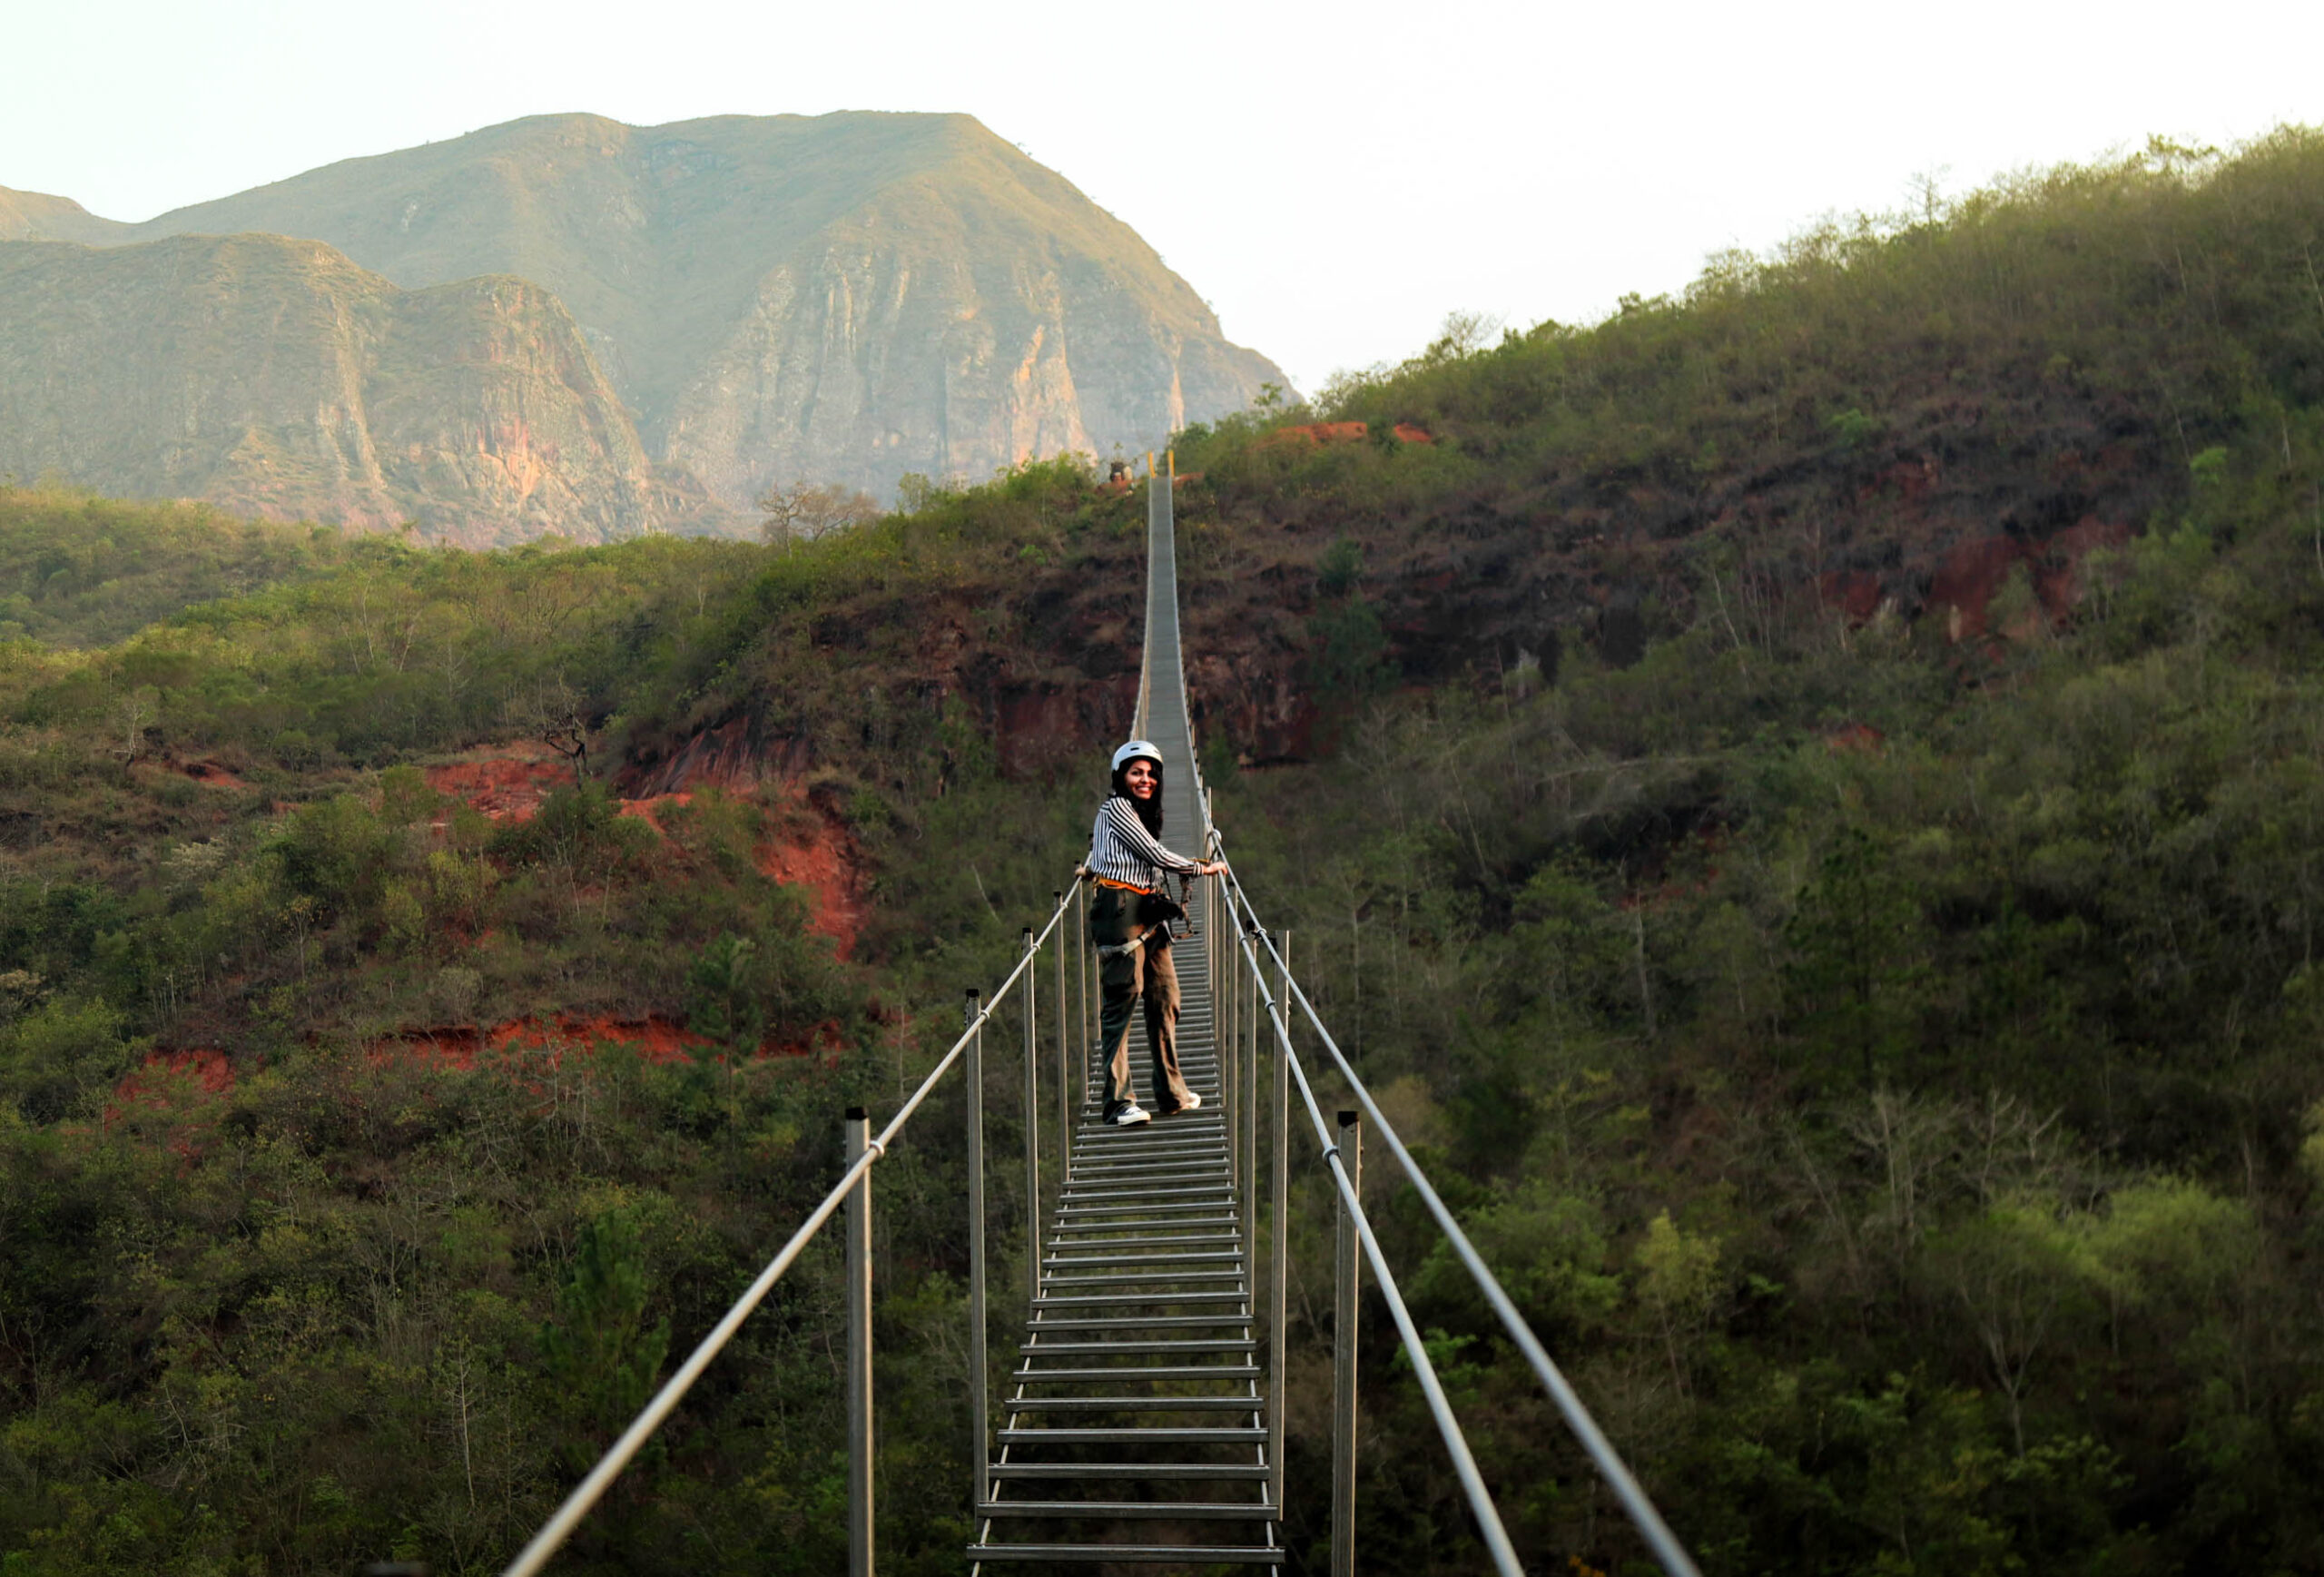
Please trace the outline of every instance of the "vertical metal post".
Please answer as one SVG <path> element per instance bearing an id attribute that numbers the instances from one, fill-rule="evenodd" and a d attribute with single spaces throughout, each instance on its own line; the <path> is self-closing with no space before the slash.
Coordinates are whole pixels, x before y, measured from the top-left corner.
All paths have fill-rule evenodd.
<path id="1" fill-rule="evenodd" d="M 1070 1031 L 1068 1010 L 1069 999 L 1066 987 L 1066 937 L 1058 935 L 1055 963 L 1057 1042 L 1057 1117 L 1059 1124 L 1057 1158 L 1060 1175 L 1060 1200 L 1064 1185 L 1064 1172 L 1069 1162 L 1071 1141 Z M 1063 893 L 1053 893 L 1056 908 L 1063 908 Z M 1068 918 L 1059 923 L 1071 923 Z"/>
<path id="2" fill-rule="evenodd" d="M 1041 1248 L 1039 1127 L 1041 1123 L 1039 1092 L 1036 987 L 1039 971 L 1031 962 L 1035 948 L 1035 931 L 1027 926 L 1021 933 L 1021 950 L 1028 961 L 1021 977 L 1023 985 L 1024 1124 L 1026 1247 L 1029 1301 L 1039 1296 Z"/>
<path id="3" fill-rule="evenodd" d="M 1220 930 L 1216 954 L 1219 974 L 1215 977 L 1214 994 L 1216 1017 L 1215 1029 L 1223 1116 L 1233 1112 L 1239 1092 L 1233 1004 L 1238 983 L 1235 971 L 1236 952 L 1231 903 L 1223 875 L 1214 880 L 1213 923 Z M 1247 1187 L 1239 1154 L 1239 1123 L 1227 1115 L 1225 1132 L 1230 1176 L 1239 1187 Z"/>
<path id="4" fill-rule="evenodd" d="M 1354 1577 L 1354 1501 L 1356 1487 L 1357 1349 L 1361 1247 L 1354 1213 L 1341 1198 L 1337 1213 L 1334 1355 L 1333 1490 L 1331 1577 Z M 1360 1114 L 1350 1109 L 1338 1112 L 1337 1149 L 1350 1190 L 1360 1201 L 1362 1180 Z"/>
<path id="5" fill-rule="evenodd" d="M 871 1310 L 872 1290 L 871 1171 L 867 1167 L 851 1190 L 845 1206 L 846 1306 L 848 1325 L 846 1395 L 849 1465 L 849 1577 L 872 1577 L 873 1571 L 873 1458 Z M 846 1163 L 852 1168 L 869 1149 L 869 1121 L 867 1109 L 856 1106 L 846 1110 L 844 1127 Z"/>
<path id="6" fill-rule="evenodd" d="M 1242 1193 L 1246 1263 L 1256 1271 L 1256 1222 L 1258 1188 L 1257 1124 L 1257 1075 L 1260 1027 L 1265 1017 L 1261 997 L 1263 982 L 1256 943 L 1266 934 L 1255 929 L 1252 933 L 1255 943 L 1251 971 L 1246 985 L 1248 1007 L 1247 1030 L 1241 1050 L 1239 1074 L 1241 1081 L 1239 1124 L 1242 1129 L 1242 1149 L 1248 1169 Z"/>
<path id="7" fill-rule="evenodd" d="M 1281 951 L 1284 961 L 1277 1007 L 1283 1031 L 1273 1036 L 1274 1086 L 1271 1119 L 1270 1338 L 1270 1374 L 1275 1389 L 1268 1414 L 1268 1459 L 1274 1505 L 1284 1506 L 1285 1368 L 1288 1236 L 1288 1129 L 1290 1083 L 1290 931 L 1285 931 Z"/>
<path id="8" fill-rule="evenodd" d="M 990 1501 L 990 1457 L 988 1408 L 986 1289 L 987 1254 L 983 1167 L 981 1027 L 970 1036 L 964 1055 L 970 1263 L 969 1278 L 970 1333 L 969 1381 L 972 1429 L 972 1509 Z M 964 1028 L 977 1025 L 980 1015 L 980 992 L 970 987 L 964 1004 Z"/>
<path id="9" fill-rule="evenodd" d="M 1237 1187 L 1247 1192 L 1251 1183 L 1250 1157 L 1242 1146 L 1241 1070 L 1244 1060 L 1241 1041 L 1243 983 L 1242 972 L 1241 917 L 1236 911 L 1234 896 L 1222 876 L 1221 890 L 1226 908 L 1228 923 L 1223 944 L 1226 971 L 1226 1021 L 1223 1044 L 1227 1054 L 1222 1067 L 1222 1089 L 1231 1093 L 1235 1106 L 1226 1129 Z"/>
<path id="10" fill-rule="evenodd" d="M 1089 922 L 1090 883 L 1084 880 L 1078 882 L 1077 937 L 1078 969 L 1080 1066 L 1082 1070 L 1081 1095 L 1085 1104 L 1088 1094 L 1089 1070 L 1093 1056 L 1094 1036 L 1090 1020 L 1090 959 L 1088 937 Z"/>
<path id="11" fill-rule="evenodd" d="M 1223 883 L 1216 875 L 1206 875 L 1202 889 L 1202 931 L 1204 934 L 1204 960 L 1208 965 L 1203 982 L 1211 991 L 1211 1046 L 1217 1053 L 1217 1070 L 1227 1071 L 1227 1040 L 1224 1040 L 1228 1020 L 1223 1010 L 1217 969 L 1227 961 L 1227 951 L 1220 943 L 1220 926 L 1217 922 L 1217 892 Z M 1211 819 L 1211 784 L 1202 789 L 1202 858 L 1217 861 L 1217 823 Z"/>

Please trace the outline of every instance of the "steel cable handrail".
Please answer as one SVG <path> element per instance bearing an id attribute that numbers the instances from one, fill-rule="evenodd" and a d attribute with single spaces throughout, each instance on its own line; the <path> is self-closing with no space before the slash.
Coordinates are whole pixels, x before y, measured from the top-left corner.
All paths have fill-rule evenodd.
<path id="1" fill-rule="evenodd" d="M 1023 949 L 1016 966 L 924 1079 L 756 1278 L 555 1513 L 505 1570 L 504 1577 L 534 1577 L 570 1535 L 814 1237 L 836 1211 L 983 1028 L 995 1009 L 1028 971 L 1073 902 L 1078 881 L 1060 899 L 1034 945 Z"/>
<path id="2" fill-rule="evenodd" d="M 1327 1029 L 1265 928 L 1230 862 L 1225 873 L 1231 915 L 1287 1062 L 1303 1093 L 1335 1176 L 1418 1375 L 1468 1489 L 1474 1468 L 1438 1386 L 1359 1202 L 1349 1196 L 1337 1148 L 1331 1140 L 1289 1037 L 1289 1025 L 1265 982 L 1265 970 L 1252 950 L 1253 938 L 1273 961 L 1286 988 L 1439 1227 L 1653 1554 L 1671 1577 L 1700 1577 L 1696 1565 L 1438 1194 Z M 1478 1482 L 1470 1498 L 1501 1564 L 1507 1539 Z M 1225 860 L 1224 839 L 1214 825 L 1209 833 L 1213 858 Z M 1502 1570 L 1516 1572 L 1512 1553 Z"/>
<path id="3" fill-rule="evenodd" d="M 1331 1135 L 1290 1038 L 1281 1002 L 1268 988 L 1243 915 L 1229 905 L 1236 941 L 1256 981 L 1260 1002 L 1314 1125 L 1337 1192 L 1348 1211 L 1432 1415 L 1447 1449 L 1497 1571 L 1504 1577 L 1523 1577 L 1523 1570 L 1420 1335 L 1347 1172 L 1338 1144 Z M 1281 1233 L 1286 1227 L 1278 1220 L 1273 1229 Z"/>

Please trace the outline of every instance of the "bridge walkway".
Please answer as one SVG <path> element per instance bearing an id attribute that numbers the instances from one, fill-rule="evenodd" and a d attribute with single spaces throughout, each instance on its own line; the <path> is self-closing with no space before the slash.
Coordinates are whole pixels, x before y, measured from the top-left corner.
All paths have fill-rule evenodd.
<path id="1" fill-rule="evenodd" d="M 1137 1128 L 1109 1129 L 1103 1122 L 1105 1081 L 1092 1036 L 1061 1193 L 1045 1227 L 1039 1294 L 1031 1302 L 990 1472 L 991 1491 L 977 1506 L 981 1535 L 969 1552 L 979 1562 L 1281 1565 L 1285 1559 L 1268 1448 L 1266 1367 L 1252 1274 L 1253 1221 L 1229 1114 L 1237 1093 L 1227 1079 L 1210 972 L 1211 883 L 1198 882 L 1188 897 L 1194 932 L 1170 948 L 1183 1001 L 1178 1040 L 1182 1072 L 1202 1106 Z M 1154 489 L 1145 672 L 1134 732 L 1157 744 L 1164 763 L 1165 843 L 1181 853 L 1199 854 L 1209 837 L 1180 675 L 1169 490 Z M 1154 1099 L 1142 1024 L 1132 1022 L 1133 1072 L 1143 1100 Z"/>

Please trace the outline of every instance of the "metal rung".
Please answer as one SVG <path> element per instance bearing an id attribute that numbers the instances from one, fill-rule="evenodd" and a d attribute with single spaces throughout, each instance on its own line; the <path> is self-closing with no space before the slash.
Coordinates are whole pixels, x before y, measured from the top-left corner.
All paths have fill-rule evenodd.
<path id="1" fill-rule="evenodd" d="M 1052 1221 L 1047 1235 L 1053 1240 L 1069 1237 L 1088 1238 L 1101 1244 L 1106 1240 L 1097 1235 L 1186 1232 L 1197 1230 L 1215 1233 L 1219 1228 L 1240 1227 L 1239 1217 L 1216 1214 L 1216 1207 L 1181 1206 L 1173 1212 L 1154 1212 L 1125 1219 L 1082 1219 Z M 1189 1214 L 1206 1207 L 1214 1213 L 1207 1215 Z M 1052 1247 L 1066 1247 L 1063 1241 L 1052 1241 Z"/>
<path id="2" fill-rule="evenodd" d="M 1239 1217 L 1228 1214 L 1182 1219 L 1154 1221 L 1135 1220 L 1120 1222 L 1081 1223 L 1053 1221 L 1049 1227 L 1049 1236 L 1053 1237 L 1146 1231 L 1185 1231 L 1196 1228 L 1240 1227 Z M 1180 1212 L 1199 1207 L 1177 1207 Z"/>
<path id="3" fill-rule="evenodd" d="M 1229 1149 L 1225 1134 L 1191 1136 L 1167 1143 L 1112 1146 L 1076 1146 L 1068 1160 L 1073 1167 L 1118 1166 L 1137 1163 L 1154 1164 L 1189 1158 L 1208 1158 L 1226 1156 Z"/>
<path id="4" fill-rule="evenodd" d="M 1059 1206 L 1053 1214 L 1059 1218 L 1070 1216 L 1078 1217 L 1131 1217 L 1158 1215 L 1170 1215 L 1232 1208 L 1233 1202 L 1231 1188 L 1227 1204 L 1216 1204 L 1198 1199 L 1167 1204 L 1143 1205 L 1118 1204 L 1078 1206 Z"/>
<path id="5" fill-rule="evenodd" d="M 1188 1338 L 1155 1340 L 1141 1342 L 1109 1342 L 1031 1343 L 1020 1344 L 1019 1353 L 1029 1355 L 1099 1355 L 1117 1353 L 1197 1352 L 1248 1352 L 1256 1349 L 1255 1340 L 1230 1338 Z"/>
<path id="6" fill-rule="evenodd" d="M 1182 1304 L 1202 1302 L 1224 1302 L 1248 1303 L 1251 1296 L 1247 1291 L 1208 1291 L 1077 1295 L 1035 1297 L 1032 1307 L 1062 1306 L 1118 1306 L 1128 1304 Z"/>
<path id="7" fill-rule="evenodd" d="M 1245 1395 L 1241 1396 L 1139 1397 L 1111 1396 L 1010 1398 L 1004 1403 L 1005 1409 L 1011 1414 L 1041 1414 L 1052 1412 L 1214 1412 L 1264 1413 L 1265 1398 Z"/>
<path id="8" fill-rule="evenodd" d="M 1128 1161 L 1075 1161 L 1067 1170 L 1067 1182 L 1132 1182 L 1141 1177 L 1147 1182 L 1196 1182 L 1206 1178 L 1224 1178 L 1227 1173 L 1227 1158 L 1223 1154 L 1159 1154 L 1156 1157 L 1134 1157 Z"/>
<path id="9" fill-rule="evenodd" d="M 1052 1256 L 1042 1260 L 1047 1280 L 1046 1267 L 1069 1268 L 1136 1267 L 1176 1264 L 1196 1265 L 1240 1264 L 1243 1257 L 1239 1249 L 1232 1250 L 1203 1250 L 1177 1253 L 1155 1254 Z"/>
<path id="10" fill-rule="evenodd" d="M 1124 1189 L 1110 1188 L 1077 1188 L 1068 1180 L 1063 1197 L 1088 1201 L 1137 1200 L 1155 1201 L 1167 1199 L 1181 1203 L 1213 1202 L 1222 1195 L 1231 1200 L 1235 1192 L 1231 1181 L 1183 1182 L 1173 1180 L 1160 1186 L 1139 1189 Z"/>
<path id="11" fill-rule="evenodd" d="M 1018 1502 L 998 1501 L 978 1503 L 977 1516 L 1002 1520 L 1035 1518 L 1098 1519 L 1167 1519 L 1274 1522 L 1281 1520 L 1276 1507 L 1255 1503 L 1207 1502 Z"/>
<path id="12" fill-rule="evenodd" d="M 1159 1187 L 1189 1185 L 1224 1191 L 1233 1181 L 1222 1160 L 1197 1168 L 1172 1163 L 1167 1167 L 1108 1168 L 1093 1170 L 1076 1169 L 1068 1178 L 1066 1188 L 1087 1197 L 1094 1190 L 1112 1190 L 1144 1181 Z"/>
<path id="13" fill-rule="evenodd" d="M 1239 1480 L 1243 1481 L 1267 1480 L 1272 1473 L 1266 1466 L 1248 1464 L 1108 1463 L 993 1463 L 988 1471 L 992 1478 L 1031 1479 Z"/>
<path id="14" fill-rule="evenodd" d="M 1090 1146 L 1085 1152 L 1077 1148 L 1074 1163 L 1083 1165 L 1131 1160 L 1153 1157 L 1216 1152 L 1225 1154 L 1226 1149 L 1224 1133 L 1194 1135 L 1183 1139 L 1155 1143 Z"/>
<path id="15" fill-rule="evenodd" d="M 1040 1370 L 1027 1365 L 1013 1372 L 1012 1378 L 1020 1382 L 1063 1383 L 1067 1384 L 1193 1379 L 1256 1379 L 1263 1371 L 1256 1365 L 1198 1365 L 1137 1366 L 1121 1365 L 1098 1368 Z M 1037 1357 L 1043 1355 L 1034 1348 L 1029 1355 Z"/>
<path id="16" fill-rule="evenodd" d="M 1224 1156 L 1217 1158 L 1175 1158 L 1147 1163 L 1109 1163 L 1073 1166 L 1068 1174 L 1068 1186 L 1112 1185 L 1141 1180 L 1161 1183 L 1216 1182 L 1222 1185 L 1231 1179 Z"/>
<path id="17" fill-rule="evenodd" d="M 1106 1108 L 1093 1103 L 1077 1122 L 1077 1129 L 1087 1132 L 1098 1143 L 1115 1138 L 1152 1138 L 1212 1130 L 1225 1127 L 1225 1112 L 1215 1109 L 1216 1098 L 1200 1088 L 1207 1079 L 1188 1080 L 1191 1090 L 1201 1098 L 1201 1105 L 1191 1110 L 1174 1109 L 1151 1115 L 1156 1119 L 1148 1124 L 1117 1125 L 1105 1122 Z"/>
<path id="18" fill-rule="evenodd" d="M 1108 1133 L 1135 1133 L 1143 1140 L 1200 1138 L 1225 1138 L 1228 1125 L 1205 1119 L 1191 1122 L 1180 1122 L 1174 1117 L 1162 1117 L 1162 1129 L 1148 1122 L 1133 1122 L 1128 1127 L 1118 1127 L 1110 1122 L 1086 1122 L 1073 1131 L 1076 1143 L 1109 1146 L 1117 1140 L 1108 1140 Z M 1203 1096 L 1202 1109 L 1211 1111 L 1211 1096 Z"/>
<path id="19" fill-rule="evenodd" d="M 1155 1285 L 1171 1286 L 1196 1282 L 1243 1282 L 1246 1277 L 1242 1270 L 1192 1270 L 1123 1275 L 1067 1275 L 1044 1273 L 1040 1278 L 1042 1286 L 1130 1286 Z"/>
<path id="20" fill-rule="evenodd" d="M 1122 1238 L 1089 1238 L 1087 1234 L 1076 1233 L 1074 1241 L 1054 1241 L 1051 1246 L 1056 1254 L 1092 1252 L 1128 1248 L 1155 1249 L 1177 1249 L 1240 1244 L 1239 1235 L 1229 1233 L 1212 1233 L 1180 1235 L 1147 1235 L 1143 1233 Z"/>
<path id="21" fill-rule="evenodd" d="M 1036 1333 L 1066 1330 L 1212 1327 L 1250 1325 L 1254 1317 L 1247 1315 L 1225 1314 L 1216 1315 L 1071 1316 L 1028 1320 L 1026 1328 Z"/>
<path id="22" fill-rule="evenodd" d="M 1077 1168 L 1096 1166 L 1118 1166 L 1196 1158 L 1225 1158 L 1229 1152 L 1224 1135 L 1197 1136 L 1166 1144 L 1078 1148 L 1070 1162 Z"/>
<path id="23" fill-rule="evenodd" d="M 1236 1243 L 1242 1239 L 1239 1230 L 1225 1230 L 1240 1225 L 1234 1217 L 1212 1217 L 1187 1219 L 1150 1218 L 1123 1222 L 1090 1223 L 1054 1223 L 1047 1235 L 1049 1253 L 1119 1250 L 1136 1246 L 1156 1246 Z"/>
<path id="24" fill-rule="evenodd" d="M 1225 1127 L 1225 1112 L 1213 1110 L 1213 1097 L 1198 1087 L 1204 1080 L 1189 1080 L 1189 1088 L 1203 1098 L 1203 1104 L 1191 1113 L 1175 1110 L 1158 1116 L 1154 1123 L 1127 1126 L 1106 1124 L 1102 1119 L 1105 1114 L 1102 1107 L 1093 1106 L 1077 1127 L 1083 1127 L 1102 1140 L 1106 1137 L 1152 1138 L 1175 1134 L 1196 1133 Z"/>
<path id="25" fill-rule="evenodd" d="M 1119 1426 L 1112 1427 L 1005 1427 L 997 1432 L 1000 1444 L 1021 1445 L 1065 1445 L 1135 1444 L 1158 1445 L 1257 1444 L 1266 1442 L 1269 1432 L 1263 1426 Z"/>
<path id="26" fill-rule="evenodd" d="M 1271 1546 L 1218 1546 L 1099 1544 L 982 1543 L 966 1546 L 966 1553 L 973 1560 L 990 1562 L 1009 1561 L 1131 1563 L 1206 1564 L 1237 1563 L 1281 1566 L 1286 1562 L 1286 1551 Z"/>
<path id="27" fill-rule="evenodd" d="M 1206 1075 L 1187 1079 L 1188 1086 L 1204 1102 L 1193 1114 L 1175 1109 L 1166 1113 L 1148 1113 L 1153 1120 L 1147 1124 L 1118 1125 L 1107 1122 L 1108 1101 L 1094 1099 L 1085 1105 L 1076 1118 L 1075 1136 L 1102 1142 L 1109 1136 L 1157 1137 L 1173 1133 L 1200 1132 L 1216 1128 L 1225 1122 L 1226 1113 L 1218 1109 L 1223 1099 L 1218 1079 Z"/>

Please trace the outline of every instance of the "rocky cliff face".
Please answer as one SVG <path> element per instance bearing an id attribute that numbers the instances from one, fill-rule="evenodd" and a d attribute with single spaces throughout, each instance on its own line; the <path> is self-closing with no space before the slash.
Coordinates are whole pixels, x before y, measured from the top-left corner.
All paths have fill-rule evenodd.
<path id="1" fill-rule="evenodd" d="M 567 312 L 539 286 L 503 275 L 409 292 L 357 267 L 327 245 L 271 236 L 191 237 L 104 249 L 43 242 L 0 242 L 0 470 L 28 478 L 54 475 L 142 496 L 200 498 L 262 518 L 319 517 L 371 529 L 414 520 L 434 534 L 475 547 L 515 541 L 555 531 L 589 541 L 625 536 L 655 526 L 668 509 L 667 490 Z"/>
<path id="2" fill-rule="evenodd" d="M 1152 447 L 1176 427 L 1243 408 L 1279 370 L 1224 339 L 1212 311 L 1132 231 L 968 116 L 849 113 L 815 117 L 729 117 L 643 129 L 583 115 L 533 118 L 430 146 L 335 165 L 135 226 L 115 226 L 60 200 L 0 192 L 0 232 L 94 242 L 241 231 L 316 238 L 409 291 L 488 275 L 517 275 L 567 306 L 662 481 L 656 517 L 679 526 L 746 518 L 752 498 L 777 481 L 836 481 L 886 493 L 905 472 L 977 478 L 1030 456 Z M 508 517 L 505 491 L 479 494 L 479 519 Z M 74 478 L 118 492 L 129 479 L 110 470 Z M 499 472 L 470 465 L 476 485 L 501 490 Z M 452 476 L 438 469 L 433 498 L 453 497 Z M 266 359 L 262 332 L 239 353 Z M 564 506 L 526 503 L 544 521 Z"/>

